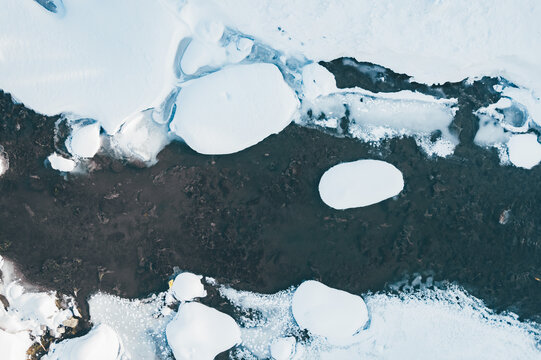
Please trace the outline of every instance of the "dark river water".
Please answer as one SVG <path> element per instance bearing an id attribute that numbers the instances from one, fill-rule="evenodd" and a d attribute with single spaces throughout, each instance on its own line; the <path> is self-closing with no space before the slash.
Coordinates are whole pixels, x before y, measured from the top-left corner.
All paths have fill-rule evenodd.
<path id="1" fill-rule="evenodd" d="M 16 263 L 28 281 L 77 296 L 79 304 L 98 289 L 127 297 L 139 297 L 165 289 L 174 267 L 210 276 L 237 288 L 272 293 L 308 279 L 319 279 L 328 285 L 357 293 L 379 290 L 413 273 L 432 274 L 434 279 L 456 282 L 497 310 L 511 310 L 528 319 L 541 320 L 541 166 L 528 170 L 500 165 L 497 153 L 472 145 L 478 122 L 472 111 L 498 97 L 490 89 L 495 80 L 484 79 L 472 85 L 448 84 L 431 88 L 407 81 L 407 77 L 386 72 L 387 80 L 380 81 L 361 69 L 337 61 L 325 65 L 335 73 L 339 87 L 358 85 L 373 91 L 416 89 L 458 98 L 460 109 L 451 127 L 462 139 L 453 157 L 428 159 L 410 138 L 386 140 L 378 147 L 349 138 L 339 138 L 318 130 L 292 125 L 250 149 L 228 156 L 203 156 L 180 143 L 173 143 L 160 154 L 158 164 L 148 169 L 97 155 L 94 160 L 95 170 L 88 175 L 71 175 L 66 179 L 44 165 L 44 159 L 54 151 L 54 123 L 58 118 L 44 117 L 14 103 L 9 95 L 0 92 L 0 144 L 10 156 L 10 171 L 0 178 L 0 254 Z M 321 203 L 317 188 L 320 177 L 332 165 L 365 157 L 389 161 L 404 173 L 405 189 L 398 197 L 367 207 L 338 212 Z M 499 219 L 505 210 L 509 220 L 503 225 Z"/>

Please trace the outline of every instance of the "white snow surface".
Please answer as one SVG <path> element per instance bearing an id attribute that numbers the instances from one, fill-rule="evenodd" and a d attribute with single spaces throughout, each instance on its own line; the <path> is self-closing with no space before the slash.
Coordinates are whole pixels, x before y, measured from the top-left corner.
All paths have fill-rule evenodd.
<path id="1" fill-rule="evenodd" d="M 397 3 L 392 0 L 289 1 L 285 0 L 262 1 L 240 0 L 190 0 L 191 4 L 218 12 L 226 24 L 252 36 L 289 56 L 302 56 L 315 61 L 349 57 L 387 67 L 396 72 L 411 75 L 417 81 L 430 84 L 482 76 L 503 76 L 513 82 L 536 92 L 538 96 L 541 91 L 541 69 L 538 65 L 541 52 L 541 42 L 536 40 L 541 34 L 541 8 L 536 0 L 523 0 L 513 4 L 503 0 L 482 0 L 473 2 L 466 0 L 419 0 Z"/>
<path id="2" fill-rule="evenodd" d="M 60 155 L 55 152 L 55 153 L 51 154 L 47 159 L 53 169 L 63 172 L 71 172 L 75 170 L 77 163 L 71 159 L 68 159 Z"/>
<path id="3" fill-rule="evenodd" d="M 296 339 L 290 335 L 289 337 L 279 338 L 273 341 L 270 346 L 270 351 L 271 357 L 275 360 L 287 360 L 291 359 L 295 352 Z"/>
<path id="4" fill-rule="evenodd" d="M 73 127 L 70 135 L 66 142 L 66 148 L 75 158 L 92 158 L 97 153 L 101 146 L 100 129 L 100 125 L 96 122 L 92 123 Z"/>
<path id="5" fill-rule="evenodd" d="M 3 360 L 27 360 L 27 351 L 32 344 L 29 334 L 25 332 L 11 333 L 5 331 L 0 329 L 0 349 Z"/>
<path id="6" fill-rule="evenodd" d="M 81 337 L 69 339 L 53 345 L 47 354 L 41 359 L 45 360 L 114 360 L 121 359 L 121 344 L 117 335 L 113 329 L 106 325 L 99 325 L 92 328 L 89 333 Z"/>
<path id="7" fill-rule="evenodd" d="M 374 204 L 397 195 L 401 192 L 404 186 L 404 182 L 402 174 L 396 167 L 386 162 L 378 160 L 359 160 L 354 162 L 342 163 L 334 166 L 325 172 L 322 177 L 319 184 L 319 193 L 324 203 L 333 208 L 340 210 L 366 206 Z"/>
<path id="8" fill-rule="evenodd" d="M 173 64 L 177 45 L 187 31 L 172 12 L 159 1 L 147 0 L 113 0 L 98 4 L 91 2 L 72 0 L 64 0 L 65 12 L 62 16 L 48 12 L 35 1 L 8 0 L 3 2 L 0 18 L 0 88 L 10 92 L 27 106 L 46 115 L 65 113 L 97 120 L 108 133 L 115 133 L 124 119 L 136 112 L 159 105 L 173 86 Z"/>
<path id="9" fill-rule="evenodd" d="M 514 165 L 521 168 L 530 169 L 532 168 L 541 162 L 541 145 L 537 139 L 537 135 L 530 133 L 525 134 L 516 134 L 511 136 L 507 144 L 508 148 L 510 162 Z"/>
<path id="10" fill-rule="evenodd" d="M 460 359 L 541 359 L 539 344 L 541 333 L 540 324 L 520 322 L 515 314 L 496 314 L 484 306 L 482 302 L 455 285 L 441 288 L 421 288 L 411 292 L 370 294 L 364 295 L 370 318 L 369 326 L 355 335 L 355 342 L 345 346 L 335 346 L 322 337 L 313 336 L 305 340 L 299 340 L 293 359 L 327 359 L 332 360 L 345 359 L 415 359 L 424 360 L 441 359 L 445 360 Z M 244 350 L 236 353 L 238 359 L 268 358 L 270 354 L 266 345 L 286 336 L 294 336 L 298 339 L 304 338 L 291 313 L 291 307 L 294 288 L 271 295 L 263 295 L 224 287 L 219 291 L 245 314 L 240 320 Z"/>
<path id="11" fill-rule="evenodd" d="M 365 304 L 362 298 L 344 291 L 331 288 L 317 281 L 311 280 L 304 282 L 296 289 L 292 299 L 292 311 L 294 319 L 302 329 L 306 329 L 312 333 L 326 338 L 329 343 L 341 345 L 346 345 L 354 340 L 353 335 L 362 329 L 368 320 L 368 312 Z"/>
<path id="12" fill-rule="evenodd" d="M 202 277 L 201 275 L 196 275 L 192 273 L 188 272 L 183 272 L 176 276 L 172 285 L 171 290 L 175 298 L 179 301 L 185 302 L 186 301 L 190 301 L 196 298 L 201 298 L 206 296 L 207 294 L 201 281 Z"/>
<path id="13" fill-rule="evenodd" d="M 9 157 L 8 155 L 4 150 L 3 146 L 0 145 L 0 176 L 1 176 L 6 173 L 9 168 Z"/>
<path id="14" fill-rule="evenodd" d="M 270 135 L 280 132 L 290 123 L 298 107 L 298 100 L 294 93 L 285 82 L 278 68 L 272 64 L 261 63 L 255 64 L 230 66 L 211 74 L 189 82 L 182 87 L 177 102 L 177 112 L 169 127 L 194 150 L 203 154 L 226 154 L 235 153 L 258 143 Z"/>
<path id="15" fill-rule="evenodd" d="M 173 351 L 174 356 L 178 360 L 212 360 L 217 355 L 241 342 L 240 329 L 235 320 L 228 315 L 218 311 L 212 308 L 199 303 L 189 302 L 180 305 L 179 311 L 175 317 L 166 327 L 167 340 Z"/>

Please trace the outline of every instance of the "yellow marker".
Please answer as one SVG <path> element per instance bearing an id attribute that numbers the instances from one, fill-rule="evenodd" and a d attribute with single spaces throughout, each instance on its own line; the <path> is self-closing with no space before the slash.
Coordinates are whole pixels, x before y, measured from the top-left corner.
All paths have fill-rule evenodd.
<path id="1" fill-rule="evenodd" d="M 171 288 L 173 284 L 174 280 L 172 278 L 171 281 L 170 279 L 168 283 L 169 287 L 170 288 Z"/>
<path id="2" fill-rule="evenodd" d="M 535 277 L 536 282 L 537 281 L 540 281 L 541 283 L 541 279 L 537 277 Z"/>

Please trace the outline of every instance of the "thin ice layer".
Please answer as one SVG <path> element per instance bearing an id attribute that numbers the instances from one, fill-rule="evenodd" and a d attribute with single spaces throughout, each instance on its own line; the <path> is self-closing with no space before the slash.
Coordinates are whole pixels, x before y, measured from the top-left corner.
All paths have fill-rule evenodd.
<path id="1" fill-rule="evenodd" d="M 0 19 L 0 87 L 22 101 L 27 106 L 46 115 L 69 113 L 98 120 L 108 133 L 115 132 L 126 117 L 134 113 L 160 104 L 172 87 L 174 78 L 173 65 L 176 48 L 180 40 L 187 32 L 172 12 L 159 1 L 147 0 L 111 0 L 97 4 L 92 2 L 71 0 L 64 0 L 65 14 L 61 16 L 47 11 L 35 1 L 8 0 L 3 2 Z"/>

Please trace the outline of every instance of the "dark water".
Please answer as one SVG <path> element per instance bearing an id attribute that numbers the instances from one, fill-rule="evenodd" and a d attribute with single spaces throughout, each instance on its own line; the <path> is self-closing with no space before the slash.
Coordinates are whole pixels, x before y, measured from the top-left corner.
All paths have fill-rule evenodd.
<path id="1" fill-rule="evenodd" d="M 429 159 L 420 152 L 412 139 L 392 139 L 377 147 L 351 139 L 334 137 L 320 131 L 291 125 L 282 132 L 239 154 L 218 157 L 199 155 L 180 143 L 170 145 L 160 154 L 158 165 L 144 169 L 99 156 L 94 159 L 96 170 L 87 176 L 69 176 L 67 181 L 56 172 L 43 166 L 43 161 L 54 149 L 52 133 L 56 119 L 42 116 L 13 103 L 10 95 L 0 94 L 0 142 L 10 157 L 10 171 L 0 179 L 0 254 L 15 261 L 29 281 L 70 294 L 76 293 L 79 303 L 99 289 L 122 296 L 137 297 L 165 289 L 174 266 L 213 277 L 236 288 L 272 293 L 307 279 L 318 279 L 329 285 L 357 293 L 379 290 L 411 273 L 432 273 L 436 280 L 454 280 L 498 310 L 509 309 L 526 318 L 541 319 L 541 252 L 541 186 L 541 166 L 529 171 L 500 165 L 496 152 L 476 148 L 472 142 L 478 123 L 471 111 L 497 97 L 489 88 L 495 81 L 487 78 L 473 85 L 447 84 L 432 88 L 410 82 L 402 75 L 387 73 L 385 83 L 338 61 L 326 64 L 336 75 L 339 86 L 361 85 L 376 92 L 410 88 L 459 98 L 460 109 L 452 126 L 462 139 L 454 156 L 446 159 Z M 403 172 L 406 186 L 400 196 L 366 208 L 337 211 L 322 204 L 317 189 L 320 176 L 332 165 L 362 158 L 379 158 L 392 163 Z M 509 220 L 504 226 L 498 222 L 503 211 L 509 210 Z"/>

